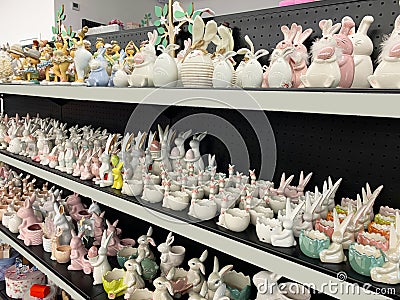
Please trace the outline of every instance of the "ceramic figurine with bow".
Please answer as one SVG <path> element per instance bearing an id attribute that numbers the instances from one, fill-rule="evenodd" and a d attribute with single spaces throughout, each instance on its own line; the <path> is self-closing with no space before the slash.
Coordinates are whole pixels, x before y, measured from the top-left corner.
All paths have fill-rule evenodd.
<path id="1" fill-rule="evenodd" d="M 204 170 L 205 166 L 204 167 L 204 162 L 201 156 L 200 149 L 200 142 L 206 137 L 207 133 L 208 132 L 204 132 L 199 134 L 193 135 L 193 137 L 189 144 L 190 148 L 186 153 L 185 162 L 190 162 L 194 164 L 194 173 L 198 173 L 200 170 Z M 190 155 L 187 154 L 189 153 Z"/>
<path id="2" fill-rule="evenodd" d="M 114 183 L 114 179 L 112 171 L 111 162 L 111 156 L 116 142 L 118 138 L 118 137 L 115 133 L 114 135 L 110 134 L 107 140 L 106 144 L 105 149 L 100 158 L 101 162 L 101 166 L 99 170 L 99 174 L 100 180 L 95 183 L 100 185 L 100 187 L 106 187 L 110 186 Z"/>

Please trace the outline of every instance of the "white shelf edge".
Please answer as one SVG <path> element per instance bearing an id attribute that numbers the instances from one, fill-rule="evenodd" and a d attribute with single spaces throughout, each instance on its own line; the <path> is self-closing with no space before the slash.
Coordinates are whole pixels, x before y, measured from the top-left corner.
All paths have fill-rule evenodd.
<path id="1" fill-rule="evenodd" d="M 14 241 L 1 231 L 0 232 L 0 239 L 4 242 L 8 244 L 23 256 L 34 265 L 51 280 L 57 285 L 63 289 L 69 294 L 71 295 L 72 299 L 78 300 L 79 299 L 86 300 L 70 286 L 64 282 L 61 278 L 57 276 L 52 272 L 49 271 L 47 267 L 42 264 L 42 263 L 29 253 L 25 248 L 14 242 Z"/>
<path id="2" fill-rule="evenodd" d="M 67 189 L 78 193 L 83 196 L 91 198 L 102 204 L 128 214 L 135 217 L 183 236 L 209 247 L 228 254 L 239 259 L 282 275 L 287 278 L 303 284 L 315 284 L 318 290 L 338 299 L 355 299 L 359 298 L 364 300 L 369 299 L 373 300 L 386 299 L 390 298 L 360 289 L 360 295 L 338 295 L 319 289 L 325 286 L 327 282 L 331 282 L 336 286 L 338 291 L 352 291 L 351 287 L 352 283 L 341 281 L 337 278 L 306 267 L 296 263 L 241 243 L 194 225 L 186 223 L 131 202 L 121 200 L 121 198 L 101 191 L 96 189 L 90 188 L 85 185 L 34 166 L 0 153 L 0 161 L 10 165 Z"/>
<path id="3" fill-rule="evenodd" d="M 64 86 L 39 86 L 17 85 L 0 85 L 0 94 L 9 94 L 64 99 L 141 104 L 147 104 L 171 106 L 181 106 L 215 108 L 227 108 L 241 110 L 255 110 L 278 111 L 310 113 L 344 115 L 400 118 L 400 114 L 397 109 L 399 95 L 394 93 L 340 92 L 290 91 L 275 91 L 271 90 L 261 91 L 250 91 L 235 89 L 177 89 L 169 88 L 165 89 L 149 88 L 123 88 Z"/>

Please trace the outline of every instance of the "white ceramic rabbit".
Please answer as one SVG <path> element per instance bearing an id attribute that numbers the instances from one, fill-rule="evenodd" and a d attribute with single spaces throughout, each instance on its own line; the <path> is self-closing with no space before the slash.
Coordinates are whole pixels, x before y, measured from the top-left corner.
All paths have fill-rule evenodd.
<path id="1" fill-rule="evenodd" d="M 175 138 L 174 142 L 176 146 L 171 150 L 170 159 L 175 162 L 174 163 L 172 167 L 176 172 L 181 166 L 182 170 L 185 167 L 183 159 L 185 156 L 185 149 L 184 144 L 187 139 L 191 136 L 193 130 L 189 130 L 185 132 L 180 132 L 176 138 Z M 175 152 L 178 155 L 174 155 Z"/>
<path id="2" fill-rule="evenodd" d="M 172 246 L 174 239 L 171 232 L 170 232 L 167 237 L 166 241 L 165 242 L 158 245 L 157 250 L 161 253 L 160 260 L 161 261 L 160 266 L 162 274 L 167 274 L 171 268 L 176 267 L 178 267 L 182 262 L 184 258 L 185 252 L 185 248 L 181 246 Z"/>
<path id="3" fill-rule="evenodd" d="M 320 253 L 320 261 L 327 263 L 339 263 L 343 262 L 347 260 L 347 258 L 344 253 L 342 244 L 344 239 L 344 235 L 347 227 L 353 217 L 354 213 L 353 211 L 349 212 L 345 219 L 340 223 L 339 217 L 336 209 L 333 210 L 334 222 L 334 231 L 332 235 L 332 242 L 328 249 L 322 250 Z"/>
<path id="4" fill-rule="evenodd" d="M 71 224 L 67 219 L 65 215 L 64 206 L 62 205 L 58 206 L 58 202 L 54 202 L 54 210 L 56 214 L 55 214 L 53 222 L 57 229 L 62 229 L 63 232 L 59 239 L 60 246 L 61 245 L 69 245 L 72 238 L 71 231 L 73 228 Z"/>
<path id="5" fill-rule="evenodd" d="M 112 232 L 108 237 L 106 231 L 104 229 L 101 241 L 101 245 L 98 251 L 98 255 L 95 257 L 89 258 L 89 260 L 93 268 L 93 278 L 94 280 L 93 285 L 102 284 L 102 280 L 103 276 L 106 272 L 111 271 L 111 267 L 108 261 L 107 256 L 107 248 L 110 241 L 113 236 Z"/>
<path id="6" fill-rule="evenodd" d="M 174 292 L 173 287 L 170 281 L 173 279 L 175 273 L 175 269 L 173 267 L 168 273 L 166 276 L 161 276 L 155 279 L 153 283 L 155 290 L 153 293 L 153 300 L 172 300 L 173 298 Z"/>
<path id="7" fill-rule="evenodd" d="M 209 299 L 214 297 L 214 295 L 219 287 L 224 284 L 224 275 L 233 268 L 233 265 L 230 265 L 224 266 L 220 271 L 219 266 L 219 262 L 217 257 L 214 257 L 214 260 L 213 271 L 209 276 L 207 280 L 208 289 L 208 293 Z M 229 293 L 230 294 L 228 290 L 226 290 L 226 295 L 229 296 Z"/>
<path id="8" fill-rule="evenodd" d="M 266 49 L 261 49 L 256 52 L 255 51 L 253 42 L 250 39 L 248 35 L 246 35 L 245 40 L 249 46 L 250 50 L 246 48 L 242 48 L 237 51 L 237 54 L 243 55 L 249 59 L 242 67 L 239 73 L 237 69 L 238 82 L 241 83 L 241 87 L 246 88 L 260 88 L 263 80 L 263 69 L 261 65 L 258 61 L 258 59 L 270 53 Z"/>
<path id="9" fill-rule="evenodd" d="M 160 125 L 158 125 L 158 129 L 161 146 L 160 157 L 156 158 L 154 158 L 153 169 L 154 170 L 152 170 L 154 174 L 159 175 L 161 171 L 161 164 L 163 164 L 164 169 L 167 171 L 172 171 L 172 167 L 171 162 L 169 158 L 169 153 L 171 144 L 175 134 L 175 131 L 171 130 L 170 129 L 169 125 L 168 124 L 164 130 L 163 130 Z"/>
<path id="10" fill-rule="evenodd" d="M 135 259 L 140 263 L 144 258 L 154 259 L 154 255 L 150 248 L 149 244 L 150 244 L 155 247 L 156 245 L 154 240 L 151 236 L 153 232 L 153 230 L 151 226 L 150 226 L 146 235 L 143 235 L 139 237 L 137 241 L 138 243 L 137 251 L 138 255 L 139 256 Z"/>
<path id="11" fill-rule="evenodd" d="M 230 59 L 236 55 L 236 51 L 229 51 L 222 54 L 218 54 L 214 64 L 213 81 L 213 88 L 227 88 L 232 86 L 233 76 L 235 71 Z"/>
<path id="12" fill-rule="evenodd" d="M 300 202 L 292 212 L 290 199 L 287 199 L 286 204 L 286 214 L 282 218 L 282 224 L 283 230 L 275 234 L 271 235 L 271 243 L 273 246 L 284 247 L 289 247 L 296 246 L 296 241 L 294 238 L 293 229 L 293 225 L 294 219 L 299 212 L 302 208 L 305 202 Z"/>
<path id="13" fill-rule="evenodd" d="M 390 232 L 389 249 L 385 253 L 387 261 L 382 267 L 378 267 L 372 268 L 370 273 L 372 280 L 388 284 L 399 284 L 400 282 L 400 227 L 400 219 L 399 214 L 400 213 L 396 212 L 396 225 L 391 224 Z"/>
<path id="14" fill-rule="evenodd" d="M 129 83 L 128 82 L 128 76 L 125 70 L 124 60 L 126 56 L 125 50 L 121 50 L 119 61 L 113 65 L 113 71 L 115 70 L 112 80 L 115 87 L 128 87 Z"/>
<path id="15" fill-rule="evenodd" d="M 393 30 L 389 38 L 386 39 L 381 45 L 381 52 L 379 56 L 379 64 L 375 70 L 374 74 L 369 76 L 368 79 L 370 83 L 373 88 L 400 88 L 400 22 L 400 14 L 396 19 Z"/>
<path id="16" fill-rule="evenodd" d="M 351 87 L 354 88 L 369 88 L 368 76 L 373 75 L 373 65 L 371 57 L 373 50 L 373 44 L 371 39 L 367 34 L 369 29 L 374 20 L 373 16 L 364 16 L 356 32 L 356 33 L 350 35 L 349 37 L 353 44 L 354 50 L 354 56 L 355 70 L 353 83 Z"/>
<path id="17" fill-rule="evenodd" d="M 192 292 L 197 293 L 199 293 L 205 281 L 205 270 L 204 261 L 207 259 L 208 253 L 207 249 L 206 251 L 205 249 L 199 258 L 193 258 L 188 261 L 189 268 L 190 268 L 188 272 L 187 273 L 188 284 L 192 284 L 193 285 L 192 290 Z"/>
<path id="18" fill-rule="evenodd" d="M 216 35 L 212 41 L 216 46 L 216 54 L 224 54 L 227 52 L 233 51 L 234 47 L 234 40 L 232 34 L 232 29 L 225 25 L 226 24 L 222 24 L 218 27 L 217 32 L 218 30 L 218 35 Z"/>
<path id="19" fill-rule="evenodd" d="M 127 286 L 127 291 L 125 292 L 124 299 L 129 299 L 132 293 L 137 289 L 141 289 L 145 287 L 145 283 L 142 277 L 141 278 L 142 272 L 142 270 L 140 264 L 138 263 L 133 259 L 128 259 L 124 264 L 125 269 L 126 267 L 126 274 L 125 272 L 124 282 Z"/>
<path id="20" fill-rule="evenodd" d="M 294 49 L 293 47 L 288 47 L 282 50 L 276 48 L 273 53 L 274 57 L 268 72 L 268 84 L 270 88 L 288 88 L 292 87 L 292 79 L 293 75 L 292 73 L 292 69 L 289 63 L 289 59 L 291 54 L 293 53 Z"/>
<path id="21" fill-rule="evenodd" d="M 318 25 L 322 30 L 323 37 L 315 42 L 312 47 L 312 62 L 304 76 L 303 74 L 300 78 L 305 87 L 337 87 L 341 78 L 340 68 L 338 62 L 341 57 L 341 50 L 337 45 L 333 35 L 340 29 L 341 25 L 340 23 L 333 25 L 331 20 L 321 20 Z"/>
<path id="22" fill-rule="evenodd" d="M 257 295 L 256 300 L 281 300 L 281 294 L 279 288 L 278 281 L 282 276 L 277 274 L 270 271 L 260 271 L 253 276 L 253 282 L 256 287 L 258 291 Z"/>
<path id="23" fill-rule="evenodd" d="M 158 37 L 158 33 L 157 30 L 153 30 L 153 32 L 148 32 L 148 44 L 141 48 L 140 52 L 134 55 L 143 55 L 143 62 L 139 64 L 135 64 L 132 72 L 130 81 L 130 85 L 136 87 L 142 87 L 147 86 L 151 87 L 154 86 L 153 79 L 153 72 L 154 64 L 157 58 L 156 53 L 155 45 Z"/>
<path id="24" fill-rule="evenodd" d="M 190 161 L 194 163 L 194 172 L 197 173 L 201 170 L 204 170 L 204 162 L 201 156 L 200 151 L 200 143 L 204 138 L 207 134 L 207 132 L 204 132 L 193 136 L 193 139 L 191 140 L 189 144 L 191 148 L 188 152 L 190 151 L 192 152 L 194 156 L 192 160 Z"/>
<path id="25" fill-rule="evenodd" d="M 153 81 L 155 87 L 160 87 L 164 86 L 175 87 L 177 83 L 178 77 L 178 70 L 176 62 L 174 58 L 169 54 L 174 52 L 175 50 L 179 49 L 179 46 L 175 44 L 170 44 L 166 47 L 158 44 L 157 49 L 162 52 L 157 58 L 154 64 L 153 73 Z"/>
<path id="26" fill-rule="evenodd" d="M 115 133 L 114 135 L 110 134 L 107 140 L 106 144 L 105 149 L 100 158 L 100 159 L 102 163 L 100 168 L 99 171 L 100 180 L 95 183 L 101 186 L 99 187 L 107 187 L 112 185 L 114 181 L 114 178 L 110 162 L 110 157 L 113 146 L 114 147 L 115 143 L 118 138 L 118 137 Z"/>

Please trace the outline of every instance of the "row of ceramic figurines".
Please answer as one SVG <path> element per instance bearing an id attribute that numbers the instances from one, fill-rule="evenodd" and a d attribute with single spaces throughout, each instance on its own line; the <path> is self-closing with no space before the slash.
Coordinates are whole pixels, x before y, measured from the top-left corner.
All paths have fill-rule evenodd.
<path id="1" fill-rule="evenodd" d="M 69 263 L 68 270 L 81 270 L 88 274 L 93 273 L 94 284 L 102 284 L 110 299 L 124 294 L 125 299 L 170 299 L 174 296 L 189 293 L 189 299 L 249 299 L 251 287 L 250 277 L 232 270 L 233 266 L 228 265 L 220 269 L 218 260 L 215 256 L 213 270 L 206 279 L 206 273 L 204 263 L 209 253 L 205 250 L 199 258 L 193 258 L 188 261 L 189 270 L 185 270 L 179 267 L 184 260 L 186 249 L 181 246 L 172 245 L 174 241 L 173 233 L 168 234 L 165 242 L 158 245 L 157 249 L 160 253 L 160 266 L 157 265 L 155 256 L 150 246 L 157 247 L 152 236 L 153 229 L 149 228 L 148 232 L 137 239 L 138 246 L 134 249 L 135 241 L 131 239 L 120 239 L 121 231 L 117 226 L 118 220 L 111 224 L 106 220 L 107 228 L 105 228 L 104 213 L 100 213 L 100 207 L 93 201 L 88 210 L 83 204 L 78 194 L 74 193 L 65 199 L 61 199 L 61 192 L 53 188 L 49 189 L 46 183 L 41 190 L 34 189 L 34 181 L 28 182 L 29 175 L 22 179 L 22 174 L 18 175 L 9 170 L 7 166 L 3 166 L 1 170 L 2 174 L 2 184 L 5 189 L 12 187 L 13 193 L 20 193 L 25 200 L 24 205 L 15 212 L 13 204 L 9 204 L 8 211 L 21 220 L 16 232 L 11 218 L 5 224 L 3 212 L 3 224 L 14 233 L 19 233 L 18 238 L 23 239 L 27 246 L 43 244 L 44 250 L 51 253 L 51 258 L 60 263 Z M 263 280 L 274 284 L 281 277 L 269 272 L 264 271 L 254 275 L 253 282 L 259 287 L 257 283 Z M 258 299 L 271 299 L 282 294 L 277 285 L 272 289 L 259 292 Z M 88 225 L 91 221 L 94 227 L 90 231 L 94 240 L 93 246 L 88 250 L 85 245 L 83 238 L 88 232 Z M 117 256 L 121 269 L 112 269 L 106 256 Z M 152 291 L 145 289 L 145 283 L 151 279 L 156 290 Z M 297 289 L 305 294 L 310 293 L 305 289 Z M 74 221 L 78 228 L 78 234 L 76 234 Z M 157 277 L 159 268 L 162 273 Z"/>

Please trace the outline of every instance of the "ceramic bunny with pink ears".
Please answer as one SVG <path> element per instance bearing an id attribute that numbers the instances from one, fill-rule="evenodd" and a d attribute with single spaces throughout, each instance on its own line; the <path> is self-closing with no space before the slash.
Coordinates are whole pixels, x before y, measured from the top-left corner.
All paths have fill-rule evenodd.
<path id="1" fill-rule="evenodd" d="M 369 76 L 368 79 L 370 83 L 373 88 L 400 88 L 400 14 L 395 21 L 394 28 L 389 38 L 383 41 L 381 45 L 381 52 L 379 56 L 379 64 L 375 70 L 374 74 Z"/>
<path id="2" fill-rule="evenodd" d="M 79 221 L 82 217 L 82 215 L 87 215 L 87 216 L 91 215 L 88 212 L 86 207 L 84 206 L 78 193 L 73 193 L 72 195 L 68 196 L 66 201 L 68 209 L 69 209 L 69 214 L 75 221 Z"/>
<path id="3" fill-rule="evenodd" d="M 138 87 L 142 87 L 147 86 L 151 87 L 154 86 L 153 79 L 153 72 L 154 64 L 157 58 L 156 53 L 155 45 L 158 37 L 158 33 L 157 30 L 153 30 L 153 32 L 148 32 L 148 43 L 141 49 L 139 53 L 135 54 L 135 56 L 141 55 L 143 60 L 141 63 L 137 64 L 135 62 L 134 69 L 131 74 L 132 79 L 129 83 L 133 83 L 133 86 Z"/>
<path id="4" fill-rule="evenodd" d="M 106 220 L 107 226 L 107 235 L 113 234 L 113 237 L 108 244 L 107 253 L 108 256 L 116 256 L 118 251 L 121 250 L 124 246 L 133 246 L 135 243 L 135 241 L 131 239 L 127 239 L 121 240 L 120 239 L 117 234 L 122 231 L 116 227 L 119 221 L 120 220 L 116 220 L 112 225 L 108 220 Z M 125 242 L 126 241 L 125 245 L 123 242 Z"/>
<path id="5" fill-rule="evenodd" d="M 83 270 L 85 274 L 89 274 L 92 272 L 93 268 L 89 261 L 85 258 L 85 257 L 88 252 L 84 245 L 82 241 L 82 238 L 84 234 L 84 231 L 81 231 L 77 236 L 72 228 L 71 232 L 72 238 L 70 242 L 71 252 L 70 258 L 72 263 L 68 266 L 68 270 Z"/>
<path id="6" fill-rule="evenodd" d="M 341 78 L 339 83 L 339 87 L 344 88 L 350 88 L 353 82 L 354 76 L 354 71 L 355 69 L 353 55 L 353 45 L 349 37 L 350 31 L 355 25 L 355 24 L 351 17 L 346 16 L 342 20 L 342 25 L 339 33 L 334 35 L 337 45 L 342 51 L 342 56 L 338 61 L 341 74 Z"/>
<path id="7" fill-rule="evenodd" d="M 24 207 L 22 207 L 18 210 L 17 215 L 18 217 L 22 219 L 22 223 L 20 224 L 18 228 L 19 232 L 18 238 L 25 241 L 23 242 L 28 246 L 33 244 L 30 240 L 30 232 L 28 231 L 28 227 L 32 225 L 41 222 L 35 214 L 32 206 L 36 199 L 36 193 L 33 193 L 31 197 L 26 199 L 25 202 Z"/>
<path id="8" fill-rule="evenodd" d="M 307 63 L 308 65 L 308 53 L 307 49 L 304 44 L 304 43 L 312 33 L 312 29 L 309 28 L 303 31 L 302 25 L 296 25 L 296 34 L 293 41 L 294 52 L 290 55 L 290 59 L 289 64 L 291 65 L 293 72 L 293 78 L 292 87 L 295 88 L 304 87 L 300 79 L 302 75 L 306 74 L 308 68 Z"/>
<path id="9" fill-rule="evenodd" d="M 312 172 L 310 173 L 305 177 L 304 178 L 304 173 L 302 170 L 300 173 L 299 182 L 297 186 L 294 186 L 286 185 L 286 187 L 284 191 L 285 196 L 292 199 L 297 199 L 302 196 L 304 196 L 304 190 L 306 185 L 307 185 L 311 178 L 313 173 Z"/>
<path id="10" fill-rule="evenodd" d="M 333 26 L 332 20 L 320 20 L 319 25 L 322 31 L 323 37 L 316 41 L 314 43 L 311 49 L 312 55 L 312 60 L 311 64 L 308 68 L 306 74 L 300 76 L 300 79 L 305 87 L 327 87 L 333 88 L 338 86 L 341 78 L 341 74 L 339 64 L 342 54 L 342 50 L 339 48 L 333 35 L 340 30 L 341 24 L 334 24 Z"/>

